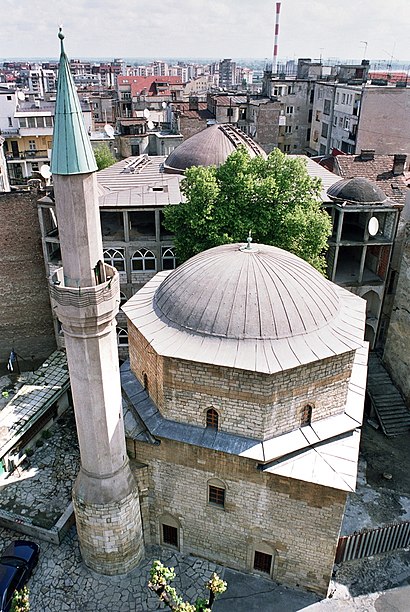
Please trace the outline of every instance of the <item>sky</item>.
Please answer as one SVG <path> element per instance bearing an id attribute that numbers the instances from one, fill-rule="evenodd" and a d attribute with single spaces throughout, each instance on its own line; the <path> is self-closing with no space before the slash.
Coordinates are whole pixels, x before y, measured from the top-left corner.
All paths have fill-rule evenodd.
<path id="1" fill-rule="evenodd" d="M 0 59 L 34 57 L 57 58 L 59 53 L 58 28 L 62 24 L 66 36 L 65 47 L 69 58 L 91 57 L 162 58 L 180 57 L 199 58 L 240 58 L 271 59 L 272 55 L 275 18 L 275 2 L 270 0 L 55 0 L 0 0 L 1 27 L 0 44 Z M 356 59 L 363 59 L 367 41 L 367 60 L 410 61 L 410 6 L 407 0 L 283 0 L 281 6 L 279 44 L 279 58 L 294 59 L 298 57 Z"/>

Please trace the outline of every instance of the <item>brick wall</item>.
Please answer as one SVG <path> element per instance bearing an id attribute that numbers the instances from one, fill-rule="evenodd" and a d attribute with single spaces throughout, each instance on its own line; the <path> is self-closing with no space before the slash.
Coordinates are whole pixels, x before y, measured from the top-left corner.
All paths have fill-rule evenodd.
<path id="1" fill-rule="evenodd" d="M 139 469 L 135 471 L 137 480 L 141 480 L 140 493 L 141 505 L 149 508 L 150 543 L 161 543 L 161 521 L 166 522 L 170 514 L 180 525 L 179 541 L 182 552 L 195 554 L 236 569 L 252 571 L 254 550 L 271 550 L 274 558 L 272 579 L 290 585 L 297 585 L 325 594 L 329 583 L 346 497 L 344 492 L 261 472 L 254 461 L 163 439 L 158 447 L 127 440 L 129 454 L 148 464 L 149 488 L 146 484 L 146 471 Z M 225 485 L 225 509 L 208 504 L 208 481 L 217 478 Z"/>
<path id="2" fill-rule="evenodd" d="M 25 369 L 31 368 L 31 355 L 34 355 L 36 363 L 46 358 L 56 348 L 41 241 L 41 237 L 37 209 L 37 193 L 21 193 L 13 192 L 0 194 L 0 214 L 2 235 L 0 241 L 0 293 L 1 297 L 0 316 L 0 366 L 3 371 L 11 349 L 14 346 L 16 352 L 28 361 L 19 360 L 20 366 Z"/>
<path id="3" fill-rule="evenodd" d="M 351 372 L 353 352 L 348 353 L 272 375 L 267 375 L 169 358 L 163 358 L 157 354 L 133 324 L 129 322 L 130 361 L 131 368 L 142 383 L 146 374 L 150 394 L 165 418 L 181 422 L 204 426 L 207 408 L 213 407 L 219 412 L 219 426 L 221 430 L 241 435 L 265 439 L 291 431 L 300 426 L 301 412 L 306 403 L 313 406 L 312 421 L 343 412 L 347 393 L 347 385 Z"/>

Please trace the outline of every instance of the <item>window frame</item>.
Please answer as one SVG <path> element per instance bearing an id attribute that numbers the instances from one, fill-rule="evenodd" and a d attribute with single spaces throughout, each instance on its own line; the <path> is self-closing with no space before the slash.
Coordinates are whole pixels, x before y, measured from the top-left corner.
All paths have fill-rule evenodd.
<path id="1" fill-rule="evenodd" d="M 131 270 L 133 273 L 150 272 L 157 272 L 157 259 L 154 253 L 150 250 L 143 247 L 134 252 L 131 258 Z M 141 269 L 136 269 L 133 265 L 137 262 L 141 262 Z M 147 267 L 147 262 L 153 262 L 153 267 Z"/>

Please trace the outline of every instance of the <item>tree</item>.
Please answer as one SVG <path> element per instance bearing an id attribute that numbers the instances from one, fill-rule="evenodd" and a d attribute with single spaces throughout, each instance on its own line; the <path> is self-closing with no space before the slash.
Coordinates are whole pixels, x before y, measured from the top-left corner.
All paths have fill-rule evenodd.
<path id="1" fill-rule="evenodd" d="M 110 149 L 105 142 L 97 147 L 94 151 L 94 153 L 98 169 L 101 170 L 108 167 L 112 165 L 117 161 L 113 155 Z"/>
<path id="2" fill-rule="evenodd" d="M 10 612 L 29 612 L 30 608 L 29 601 L 29 588 L 24 586 L 22 590 L 18 591 L 14 594 L 10 610 Z"/>
<path id="3" fill-rule="evenodd" d="M 276 149 L 265 159 L 258 157 L 251 158 L 244 147 L 240 147 L 230 155 L 224 164 L 219 167 L 194 167 L 187 169 L 181 187 L 187 201 L 177 205 L 167 207 L 164 212 L 166 228 L 175 234 L 175 244 L 179 261 L 184 261 L 198 252 L 222 244 L 245 241 L 250 229 L 256 242 L 273 245 L 289 251 L 301 257 L 323 273 L 325 269 L 324 253 L 327 247 L 327 238 L 332 227 L 328 214 L 321 207 L 320 193 L 321 180 L 309 176 L 303 159 L 288 157 Z"/>
<path id="4" fill-rule="evenodd" d="M 169 568 L 163 565 L 159 560 L 155 560 L 152 565 L 150 572 L 150 580 L 148 583 L 148 587 L 155 592 L 163 603 L 174 612 L 211 612 L 213 604 L 218 594 L 222 594 L 227 589 L 227 583 L 221 579 L 216 573 L 213 573 L 206 586 L 210 594 L 209 599 L 198 598 L 194 604 L 184 601 L 182 597 L 178 595 L 175 588 L 169 584 L 175 579 L 175 572 L 174 568 Z"/>

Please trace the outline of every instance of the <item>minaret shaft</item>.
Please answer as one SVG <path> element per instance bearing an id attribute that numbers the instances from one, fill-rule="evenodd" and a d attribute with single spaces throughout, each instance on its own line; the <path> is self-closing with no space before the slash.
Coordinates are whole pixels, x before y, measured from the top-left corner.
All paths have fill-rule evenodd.
<path id="1" fill-rule="evenodd" d="M 51 169 L 53 173 L 55 200 L 63 267 L 55 273 L 51 288 L 54 309 L 64 332 L 81 459 L 81 467 L 73 491 L 73 502 L 81 551 L 86 565 L 102 574 L 124 574 L 135 566 L 143 554 L 142 525 L 137 487 L 131 472 L 126 452 L 115 319 L 119 306 L 119 273 L 104 262 L 98 204 L 95 161 L 88 136 L 85 130 L 80 105 L 62 44 L 60 62 Z"/>

